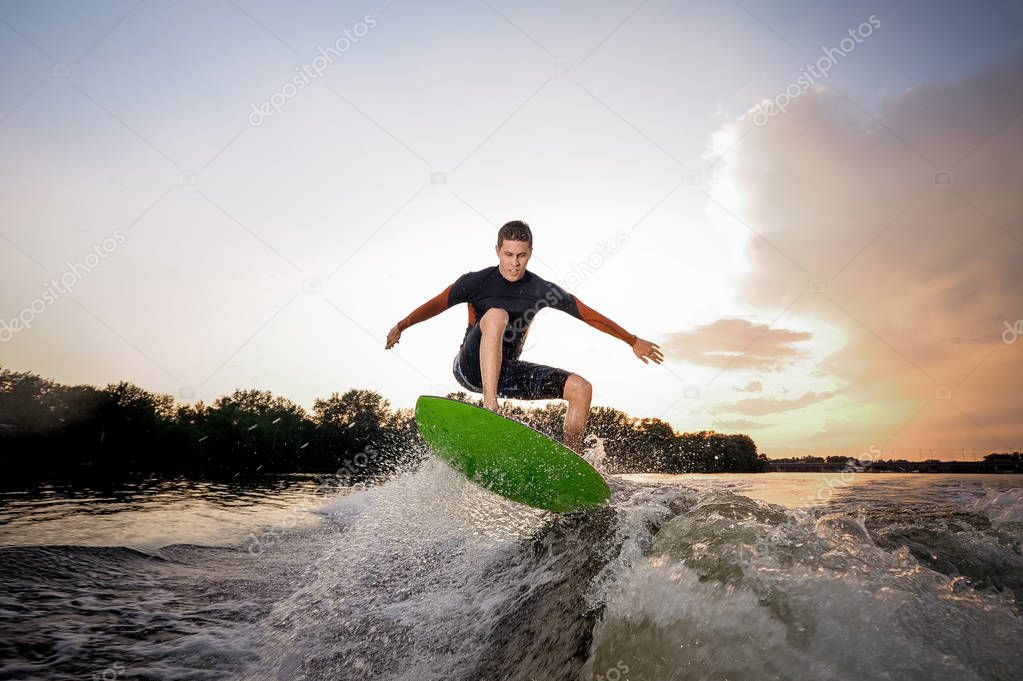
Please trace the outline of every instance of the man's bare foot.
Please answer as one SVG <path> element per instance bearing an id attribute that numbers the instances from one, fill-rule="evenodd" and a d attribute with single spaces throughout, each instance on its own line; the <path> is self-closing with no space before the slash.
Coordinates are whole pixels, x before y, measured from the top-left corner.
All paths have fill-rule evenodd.
<path id="1" fill-rule="evenodd" d="M 483 407 L 490 410 L 495 412 L 499 412 L 500 408 L 496 398 L 488 399 L 484 397 L 483 403 Z"/>

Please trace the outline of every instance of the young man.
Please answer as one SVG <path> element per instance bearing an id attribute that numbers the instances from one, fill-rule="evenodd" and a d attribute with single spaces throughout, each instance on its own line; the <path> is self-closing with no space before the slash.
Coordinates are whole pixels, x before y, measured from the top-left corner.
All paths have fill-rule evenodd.
<path id="1" fill-rule="evenodd" d="M 564 399 L 569 402 L 564 424 L 564 444 L 580 455 L 592 394 L 592 386 L 585 378 L 562 369 L 518 360 L 533 317 L 546 306 L 561 310 L 629 344 L 636 356 L 647 364 L 649 359 L 659 364 L 664 359 L 657 345 L 637 337 L 586 305 L 562 288 L 525 269 L 532 252 L 532 236 L 528 224 L 512 220 L 499 229 L 496 249 L 499 265 L 464 274 L 442 292 L 413 311 L 389 331 L 385 350 L 398 343 L 402 332 L 412 325 L 426 320 L 459 303 L 468 303 L 468 324 L 459 353 L 455 356 L 452 369 L 457 382 L 470 391 L 483 394 L 484 407 L 498 411 L 497 397 L 527 400 L 546 399 Z"/>

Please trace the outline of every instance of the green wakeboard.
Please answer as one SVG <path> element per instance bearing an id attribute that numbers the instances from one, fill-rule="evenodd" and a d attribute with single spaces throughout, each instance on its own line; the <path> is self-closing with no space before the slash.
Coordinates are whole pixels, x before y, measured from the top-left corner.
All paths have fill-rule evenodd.
<path id="1" fill-rule="evenodd" d="M 533 507 L 562 513 L 600 505 L 610 498 L 609 486 L 599 473 L 575 452 L 528 426 L 486 409 L 452 399 L 432 396 L 422 396 L 417 399 L 415 415 L 420 434 L 438 456 L 472 481 L 506 498 Z"/>

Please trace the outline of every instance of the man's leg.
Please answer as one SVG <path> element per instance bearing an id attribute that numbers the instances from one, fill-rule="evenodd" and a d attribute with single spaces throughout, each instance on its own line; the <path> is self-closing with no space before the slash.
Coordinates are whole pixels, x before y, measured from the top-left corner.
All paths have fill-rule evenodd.
<path id="1" fill-rule="evenodd" d="M 482 335 L 480 345 L 480 364 L 483 393 L 483 406 L 494 411 L 498 411 L 497 390 L 502 360 L 502 339 L 509 317 L 507 311 L 501 308 L 492 308 L 483 315 L 479 322 Z"/>
<path id="2" fill-rule="evenodd" d="M 569 402 L 565 418 L 563 443 L 569 448 L 581 455 L 583 446 L 582 440 L 589 413 L 592 396 L 592 386 L 590 382 L 573 372 L 566 381 L 564 389 L 564 398 Z"/>

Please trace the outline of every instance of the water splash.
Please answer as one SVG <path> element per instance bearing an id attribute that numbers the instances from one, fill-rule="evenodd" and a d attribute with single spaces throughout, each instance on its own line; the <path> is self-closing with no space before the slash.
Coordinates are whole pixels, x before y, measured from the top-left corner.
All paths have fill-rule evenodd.
<path id="1" fill-rule="evenodd" d="M 514 504 L 474 485 L 436 459 L 380 485 L 343 491 L 315 508 L 314 523 L 290 524 L 254 555 L 242 546 L 165 546 L 156 557 L 123 547 L 19 546 L 0 550 L 0 677 L 82 678 L 117 664 L 134 676 L 155 678 L 467 680 L 488 679 L 861 679 L 1012 679 L 1023 666 L 1018 642 L 1022 636 L 1023 561 L 1018 540 L 1018 491 L 983 487 L 979 478 L 929 481 L 910 476 L 871 479 L 867 491 L 844 495 L 825 506 L 794 509 L 753 499 L 744 477 L 677 478 L 647 482 L 611 475 L 612 501 L 600 509 L 560 516 Z M 603 444 L 596 440 L 587 455 L 599 465 Z M 279 493 L 266 503 L 281 508 Z"/>

